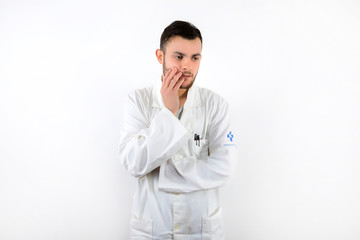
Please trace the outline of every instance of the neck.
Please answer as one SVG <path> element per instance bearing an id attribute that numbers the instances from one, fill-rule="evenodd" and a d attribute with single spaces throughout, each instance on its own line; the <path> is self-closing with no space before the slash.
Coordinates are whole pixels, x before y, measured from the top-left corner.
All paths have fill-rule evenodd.
<path id="1" fill-rule="evenodd" d="M 179 89 L 178 92 L 179 99 L 180 103 L 180 107 L 181 107 L 185 104 L 186 98 L 187 100 L 188 89 Z"/>
<path id="2" fill-rule="evenodd" d="M 179 89 L 178 92 L 179 99 L 184 98 L 186 98 L 187 97 L 188 89 Z"/>

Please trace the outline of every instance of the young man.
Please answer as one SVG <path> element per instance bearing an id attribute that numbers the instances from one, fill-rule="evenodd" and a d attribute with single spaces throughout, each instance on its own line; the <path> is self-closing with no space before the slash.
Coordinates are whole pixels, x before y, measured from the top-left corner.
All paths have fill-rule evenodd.
<path id="1" fill-rule="evenodd" d="M 137 90 L 129 95 L 127 104 L 125 117 L 121 135 L 120 156 L 127 171 L 137 179 L 137 189 L 134 197 L 133 214 L 131 224 L 131 239 L 184 239 L 188 240 L 203 239 L 212 239 L 219 240 L 223 239 L 223 228 L 219 195 L 219 187 L 225 183 L 229 176 L 230 166 L 229 149 L 233 144 L 233 135 L 230 131 L 229 126 L 228 105 L 220 96 L 206 89 L 198 87 L 194 84 L 200 64 L 202 47 L 202 37 L 200 31 L 190 23 L 181 21 L 175 21 L 165 29 L 161 37 L 160 49 L 156 50 L 156 58 L 163 67 L 163 74 L 157 86 Z"/>

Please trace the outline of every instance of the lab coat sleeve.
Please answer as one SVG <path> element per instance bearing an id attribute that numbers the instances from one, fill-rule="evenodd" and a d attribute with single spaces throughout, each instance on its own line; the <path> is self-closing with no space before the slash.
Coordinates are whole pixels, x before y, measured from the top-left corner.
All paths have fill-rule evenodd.
<path id="1" fill-rule="evenodd" d="M 227 181 L 231 171 L 234 151 L 236 145 L 227 138 L 227 133 L 229 133 L 230 125 L 230 121 L 228 111 L 228 105 L 225 101 L 221 101 L 213 112 L 213 116 L 209 128 L 209 155 L 201 158 L 195 158 L 195 156 L 185 156 L 177 153 L 170 161 L 163 164 L 160 169 L 159 185 L 159 189 L 163 191 L 179 193 L 183 193 L 220 187 L 222 185 Z"/>
<path id="2" fill-rule="evenodd" d="M 150 123 L 148 117 L 150 110 L 146 106 L 149 104 L 143 98 L 142 94 L 136 91 L 129 95 L 125 109 L 123 126 L 121 132 L 119 155 L 126 170 L 135 177 L 142 177 L 158 167 L 176 153 L 181 146 L 187 142 L 191 135 L 190 133 L 167 108 L 163 107 Z"/>

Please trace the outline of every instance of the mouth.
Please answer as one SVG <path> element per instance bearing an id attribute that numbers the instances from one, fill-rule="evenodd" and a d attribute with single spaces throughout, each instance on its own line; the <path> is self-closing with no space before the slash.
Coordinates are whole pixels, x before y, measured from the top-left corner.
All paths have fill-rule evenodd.
<path id="1" fill-rule="evenodd" d="M 183 72 L 182 77 L 188 78 L 193 76 L 191 75 L 193 74 L 184 74 Z"/>

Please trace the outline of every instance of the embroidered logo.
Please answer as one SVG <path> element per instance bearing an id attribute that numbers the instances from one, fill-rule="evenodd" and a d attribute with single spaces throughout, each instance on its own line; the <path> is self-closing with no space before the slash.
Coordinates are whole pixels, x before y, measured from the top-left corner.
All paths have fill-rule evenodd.
<path id="1" fill-rule="evenodd" d="M 227 134 L 227 138 L 229 138 L 232 143 L 234 136 L 231 131 Z"/>

